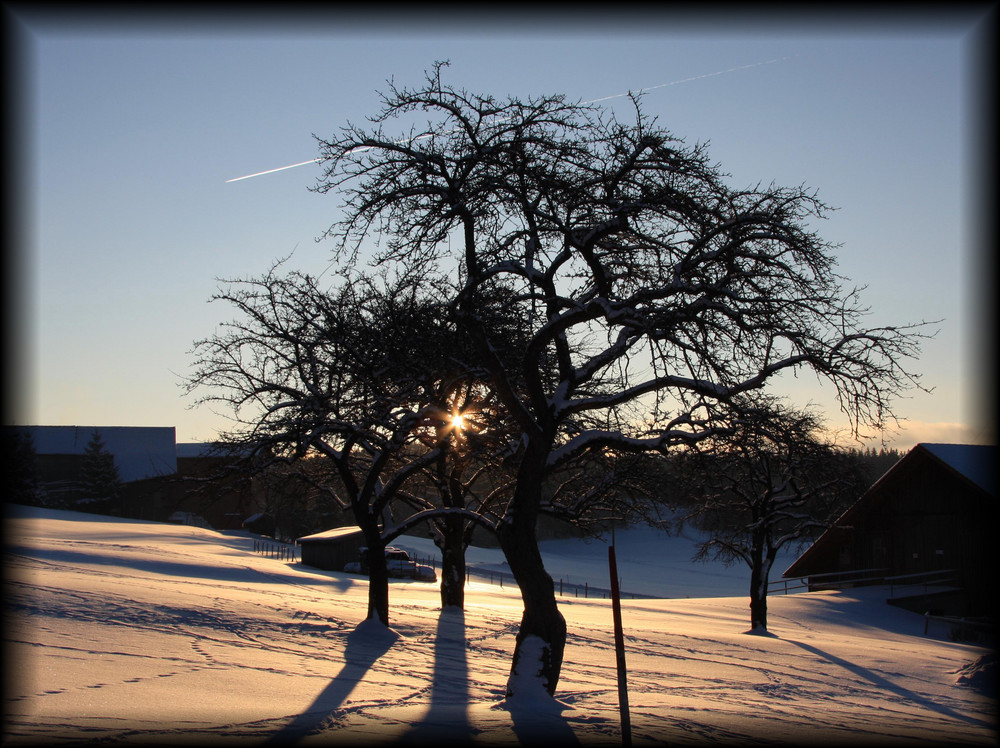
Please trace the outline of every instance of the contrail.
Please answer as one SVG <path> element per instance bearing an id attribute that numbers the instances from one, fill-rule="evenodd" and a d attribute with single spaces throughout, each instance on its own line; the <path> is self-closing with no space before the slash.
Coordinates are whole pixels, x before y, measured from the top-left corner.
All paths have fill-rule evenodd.
<path id="1" fill-rule="evenodd" d="M 735 67 L 719 71 L 686 78 L 645 88 L 612 95 L 583 102 L 583 104 L 590 104 L 602 102 L 635 94 L 639 94 L 658 89 L 747 69 L 791 59 L 788 56 Z M 318 163 L 324 159 L 316 158 L 310 160 L 254 173 L 226 180 L 226 183 L 234 182 L 281 171 L 312 163 Z"/>
<path id="2" fill-rule="evenodd" d="M 238 181 L 272 173 L 320 161 L 322 158 L 317 158 L 311 160 L 285 166 L 271 169 L 243 176 L 226 180 L 226 183 Z"/>
<path id="3" fill-rule="evenodd" d="M 756 67 L 786 60 L 791 58 L 787 57 L 777 58 L 760 62 L 734 67 L 724 70 L 690 77 L 637 90 L 613 95 L 587 101 L 581 103 L 588 104 L 596 103 L 635 94 L 639 94 L 658 89 L 725 74 L 737 71 Z"/>

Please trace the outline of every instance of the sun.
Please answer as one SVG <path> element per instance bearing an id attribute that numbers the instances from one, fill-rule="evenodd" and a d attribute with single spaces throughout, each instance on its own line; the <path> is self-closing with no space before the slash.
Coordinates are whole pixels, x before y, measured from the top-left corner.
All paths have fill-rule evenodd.
<path id="1" fill-rule="evenodd" d="M 454 413 L 450 418 L 450 422 L 453 428 L 459 431 L 465 430 L 466 425 L 464 416 L 460 413 Z"/>

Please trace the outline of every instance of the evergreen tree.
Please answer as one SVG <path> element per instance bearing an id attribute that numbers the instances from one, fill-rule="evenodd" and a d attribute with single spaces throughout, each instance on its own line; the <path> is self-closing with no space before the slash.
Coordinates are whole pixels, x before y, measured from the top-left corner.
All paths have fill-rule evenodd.
<path id="1" fill-rule="evenodd" d="M 41 505 L 44 494 L 40 487 L 37 475 L 36 454 L 33 439 L 28 432 L 12 428 L 4 428 L 4 450 L 6 465 L 4 472 L 4 492 L 8 500 L 14 503 L 30 505 Z"/>
<path id="2" fill-rule="evenodd" d="M 115 513 L 120 507 L 121 480 L 113 454 L 107 450 L 99 430 L 95 429 L 85 450 L 81 468 L 80 497 L 76 503 L 86 505 L 87 510 L 102 513 Z"/>

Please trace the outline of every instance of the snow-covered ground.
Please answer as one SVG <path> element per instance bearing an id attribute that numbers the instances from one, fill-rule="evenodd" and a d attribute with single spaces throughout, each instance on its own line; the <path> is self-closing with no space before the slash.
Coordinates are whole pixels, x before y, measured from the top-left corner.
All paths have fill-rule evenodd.
<path id="1" fill-rule="evenodd" d="M 390 630 L 365 622 L 367 582 L 360 577 L 316 570 L 252 553 L 252 538 L 202 529 L 8 506 L 5 606 L 5 744 L 58 744 L 72 740 L 175 744 L 181 743 L 424 744 L 620 743 L 621 737 L 610 600 L 565 596 L 561 604 L 570 632 L 556 701 L 503 700 L 521 606 L 516 588 L 475 582 L 469 584 L 466 611 L 440 611 L 437 585 L 415 582 L 392 583 Z M 691 554 L 691 541 L 635 531 L 615 539 L 624 589 L 672 596 L 622 601 L 632 736 L 634 744 L 838 743 L 996 744 L 995 695 L 966 669 L 988 650 L 923 635 L 923 617 L 887 606 L 875 587 L 853 594 L 831 592 L 770 597 L 770 636 L 749 635 L 743 569 L 666 562 Z M 607 550 L 601 542 L 553 541 L 544 545 L 553 576 L 587 580 L 592 572 L 606 578 Z M 501 565 L 495 551 L 471 552 L 472 563 Z M 407 538 L 398 544 L 420 550 L 421 541 Z"/>
<path id="2" fill-rule="evenodd" d="M 679 536 L 668 536 L 662 531 L 645 525 L 616 531 L 614 540 L 616 561 L 623 597 L 646 596 L 664 598 L 689 597 L 725 597 L 749 594 L 749 568 L 744 564 L 728 566 L 720 562 L 693 563 L 691 559 L 699 536 L 698 532 L 686 530 Z M 608 551 L 609 538 L 603 538 L 543 540 L 540 546 L 547 570 L 558 587 L 561 581 L 564 596 L 583 597 L 586 590 L 608 593 L 610 585 Z M 469 548 L 467 562 L 476 580 L 487 580 L 491 571 L 493 584 L 510 584 L 512 579 L 502 553 L 495 549 Z M 403 537 L 391 543 L 421 558 L 437 559 L 440 555 L 431 540 L 413 537 Z M 778 556 L 773 577 L 777 578 L 797 557 L 798 553 L 790 550 Z"/>

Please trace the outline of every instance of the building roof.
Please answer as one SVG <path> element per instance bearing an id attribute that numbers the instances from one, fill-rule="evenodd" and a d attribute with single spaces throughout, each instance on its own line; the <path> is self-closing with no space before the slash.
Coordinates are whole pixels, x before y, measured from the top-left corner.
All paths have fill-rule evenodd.
<path id="1" fill-rule="evenodd" d="M 176 444 L 176 454 L 178 458 L 229 458 L 245 456 L 249 454 L 248 449 L 220 442 L 185 442 Z"/>
<path id="2" fill-rule="evenodd" d="M 837 524 L 852 517 L 884 483 L 903 473 L 916 461 L 923 459 L 929 459 L 942 466 L 951 473 L 987 493 L 995 496 L 995 469 L 997 449 L 994 445 L 974 445 L 919 443 L 885 473 L 837 520 Z"/>
<path id="3" fill-rule="evenodd" d="M 916 446 L 921 447 L 954 470 L 992 495 L 996 496 L 996 467 L 997 447 L 992 445 L 977 445 L 922 443 Z"/>
<path id="4" fill-rule="evenodd" d="M 353 526 L 338 527 L 306 536 L 300 537 L 295 541 L 299 543 L 306 542 L 317 542 L 340 539 L 362 533 L 360 528 Z"/>
<path id="5" fill-rule="evenodd" d="M 191 443 L 176 443 L 176 456 L 179 458 L 191 458 L 211 456 L 216 448 L 215 444 L 211 442 L 195 442 Z"/>
<path id="6" fill-rule="evenodd" d="M 847 526 L 871 507 L 882 493 L 881 489 L 897 477 L 906 475 L 911 467 L 922 460 L 930 460 L 942 466 L 960 481 L 965 481 L 991 496 L 995 496 L 995 477 L 997 449 L 995 445 L 974 445 L 919 443 L 887 471 L 869 488 L 839 517 L 837 521 L 800 555 L 784 573 L 783 577 L 792 577 L 810 573 L 807 568 L 827 547 L 840 541 Z"/>

